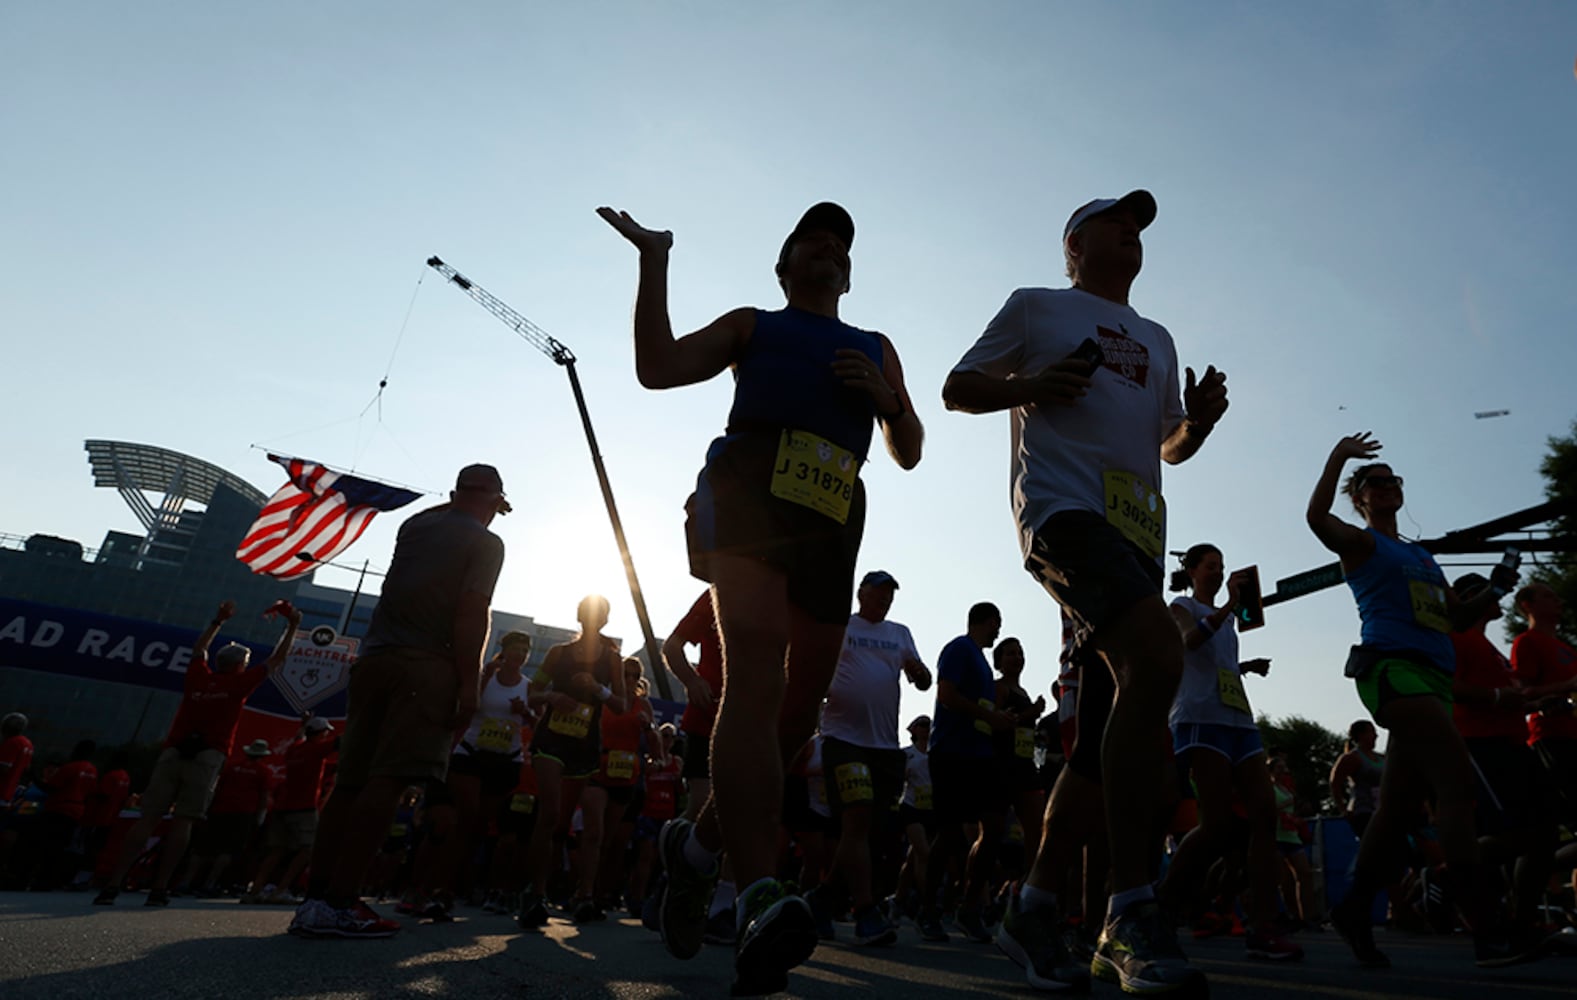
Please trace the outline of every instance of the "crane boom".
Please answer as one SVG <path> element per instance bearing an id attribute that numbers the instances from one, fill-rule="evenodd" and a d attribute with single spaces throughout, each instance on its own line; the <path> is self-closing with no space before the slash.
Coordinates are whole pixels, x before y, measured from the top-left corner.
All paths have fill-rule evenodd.
<path id="1" fill-rule="evenodd" d="M 569 379 L 607 511 L 624 567 L 646 647 L 652 675 L 662 698 L 672 701 L 672 696 L 662 652 L 653 632 L 644 598 L 591 422 L 575 364 L 576 358 L 567 347 L 507 304 L 466 277 L 436 256 L 431 256 L 427 263 L 514 331 L 522 338 L 565 369 Z"/>

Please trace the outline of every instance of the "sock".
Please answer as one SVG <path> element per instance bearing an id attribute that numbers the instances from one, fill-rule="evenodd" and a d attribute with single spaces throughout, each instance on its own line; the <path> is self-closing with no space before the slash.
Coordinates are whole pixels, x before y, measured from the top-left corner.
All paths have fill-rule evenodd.
<path id="1" fill-rule="evenodd" d="M 733 882 L 724 880 L 718 883 L 712 899 L 708 915 L 709 919 L 732 908 L 736 899 L 736 888 Z"/>
<path id="2" fill-rule="evenodd" d="M 692 867 L 701 872 L 710 872 L 716 869 L 718 857 L 718 853 L 710 851 L 700 844 L 693 830 L 686 839 L 682 849 L 682 853 L 685 859 Z"/>
<path id="3" fill-rule="evenodd" d="M 735 903 L 737 930 L 742 933 L 745 927 L 746 900 L 758 889 L 775 881 L 769 877 L 757 880 L 738 893 Z"/>
<path id="4" fill-rule="evenodd" d="M 1107 918 L 1108 922 L 1124 914 L 1129 907 L 1135 904 L 1155 899 L 1153 886 L 1147 885 L 1113 894 L 1110 898 Z"/>
<path id="5" fill-rule="evenodd" d="M 1057 898 L 1056 893 L 1031 886 L 1026 882 L 1019 891 L 1018 896 L 1022 909 L 1026 911 L 1031 911 L 1042 908 L 1054 910 L 1057 908 Z"/>

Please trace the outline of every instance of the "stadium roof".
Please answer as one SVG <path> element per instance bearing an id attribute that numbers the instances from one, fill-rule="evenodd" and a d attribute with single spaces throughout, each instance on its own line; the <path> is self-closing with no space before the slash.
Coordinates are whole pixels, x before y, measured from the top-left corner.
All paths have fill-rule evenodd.
<path id="1" fill-rule="evenodd" d="M 210 501 L 217 486 L 222 483 L 259 507 L 267 502 L 266 495 L 243 479 L 213 464 L 179 452 L 150 445 L 119 441 L 89 440 L 85 442 L 96 486 L 149 491 L 207 505 Z"/>

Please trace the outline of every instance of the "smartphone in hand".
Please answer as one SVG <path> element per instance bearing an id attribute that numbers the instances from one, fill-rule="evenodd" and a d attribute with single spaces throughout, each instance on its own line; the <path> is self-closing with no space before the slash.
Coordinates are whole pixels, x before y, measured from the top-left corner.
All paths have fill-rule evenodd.
<path id="1" fill-rule="evenodd" d="M 1265 625 L 1263 599 L 1257 565 L 1252 565 L 1231 574 L 1238 580 L 1238 590 L 1239 604 L 1236 612 L 1239 632 L 1255 629 Z"/>
<path id="2" fill-rule="evenodd" d="M 1089 365 L 1091 372 L 1101 367 L 1104 362 L 1104 353 L 1098 342 L 1093 338 L 1087 337 L 1066 359 L 1083 361 Z"/>

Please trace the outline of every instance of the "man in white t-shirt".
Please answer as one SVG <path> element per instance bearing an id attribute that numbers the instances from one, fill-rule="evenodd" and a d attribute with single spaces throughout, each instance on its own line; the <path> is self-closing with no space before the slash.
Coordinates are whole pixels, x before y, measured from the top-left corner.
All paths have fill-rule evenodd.
<path id="1" fill-rule="evenodd" d="M 1180 393 L 1177 354 L 1167 329 L 1141 316 L 1128 303 L 1129 290 L 1143 263 L 1142 231 L 1156 218 L 1156 203 L 1146 190 L 1115 199 L 1097 199 L 1077 209 L 1065 224 L 1063 247 L 1071 289 L 1020 288 L 1009 300 L 950 374 L 942 392 L 948 408 L 975 413 L 1011 411 L 1012 499 L 1026 567 L 1067 612 L 1085 671 L 1074 752 L 1048 805 L 1046 847 L 1056 853 L 1055 814 L 1084 804 L 1103 781 L 1124 792 L 1105 799 L 1114 893 L 1091 972 L 1141 994 L 1199 988 L 1204 978 L 1186 962 L 1149 886 L 1155 812 L 1162 800 L 1167 716 L 1182 670 L 1182 644 L 1161 595 L 1166 516 L 1160 481 L 1162 460 L 1173 465 L 1193 456 L 1227 407 L 1225 375 L 1209 367 L 1197 382 L 1191 368 Z M 1062 863 L 1043 850 L 997 940 L 1025 968 L 1031 985 L 1050 990 L 1078 986 L 1081 974 L 1059 939 L 1054 870 Z M 1120 697 L 1091 698 L 1096 673 L 1110 673 Z"/>
<path id="2" fill-rule="evenodd" d="M 864 575 L 857 593 L 858 612 L 851 616 L 822 717 L 823 764 L 829 803 L 842 826 L 833 870 L 852 900 L 856 939 L 862 945 L 894 944 L 897 930 L 874 905 L 871 841 L 877 824 L 894 813 L 904 786 L 906 759 L 899 742 L 900 677 L 906 677 L 921 692 L 931 687 L 931 673 L 921 660 L 908 627 L 886 619 L 899 584 L 888 572 L 877 570 Z"/>

